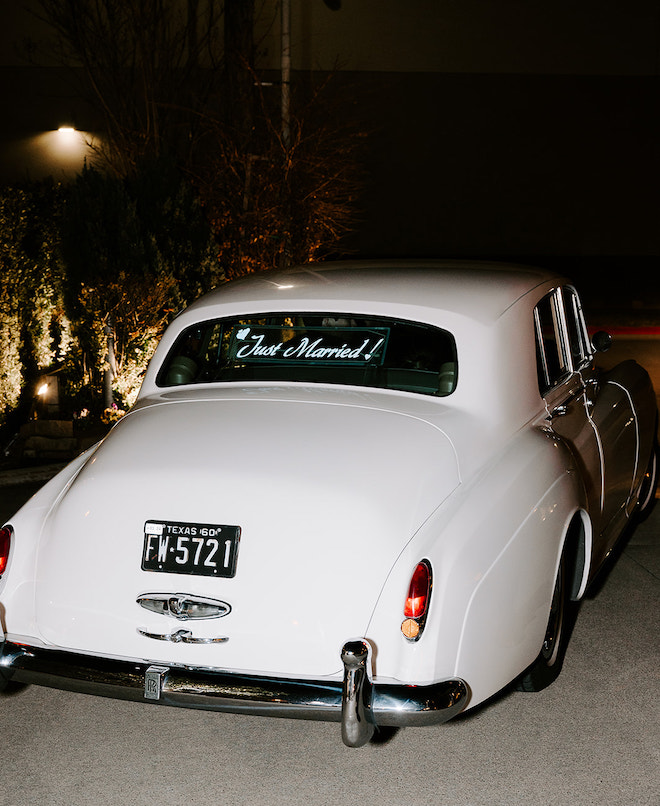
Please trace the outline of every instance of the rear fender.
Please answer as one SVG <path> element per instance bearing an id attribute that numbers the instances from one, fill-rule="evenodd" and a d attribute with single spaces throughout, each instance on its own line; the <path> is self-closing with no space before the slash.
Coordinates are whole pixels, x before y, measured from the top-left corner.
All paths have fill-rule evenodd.
<path id="1" fill-rule="evenodd" d="M 47 519 L 48 514 L 76 477 L 93 452 L 93 448 L 79 456 L 42 487 L 7 521 L 13 528 L 14 532 L 7 570 L 0 580 L 0 613 L 2 617 L 2 628 L 4 632 L 17 632 L 27 635 L 34 635 L 36 628 L 34 620 L 34 584 L 35 564 L 34 560 L 37 555 L 42 528 Z"/>
<path id="2" fill-rule="evenodd" d="M 505 452 L 460 489 L 433 514 L 403 551 L 383 590 L 367 633 L 375 648 L 375 673 L 421 684 L 458 674 L 470 684 L 472 705 L 486 699 L 516 677 L 537 656 L 546 627 L 556 570 L 570 523 L 586 506 L 584 488 L 567 448 L 550 433 L 533 428 L 520 433 Z M 425 632 L 417 642 L 409 643 L 400 632 L 403 604 L 412 571 L 421 558 L 428 558 L 433 568 L 433 588 Z M 590 550 L 589 528 L 583 529 L 585 558 Z M 581 570 L 579 589 L 584 587 L 586 567 Z"/>

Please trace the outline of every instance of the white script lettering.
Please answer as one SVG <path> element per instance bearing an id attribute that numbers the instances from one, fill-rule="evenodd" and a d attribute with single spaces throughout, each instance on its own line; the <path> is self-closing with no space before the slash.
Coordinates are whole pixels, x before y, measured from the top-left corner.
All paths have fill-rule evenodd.
<path id="1" fill-rule="evenodd" d="M 264 334 L 250 336 L 250 338 L 257 343 L 246 345 L 238 349 L 235 356 L 240 359 L 252 356 L 262 356 L 269 357 L 276 356 L 283 346 L 283 343 L 261 346 L 265 337 Z"/>
<path id="2" fill-rule="evenodd" d="M 317 339 L 312 343 L 308 337 L 303 337 L 299 345 L 286 349 L 282 355 L 286 358 L 292 357 L 296 358 L 317 359 L 356 359 L 360 357 L 369 342 L 369 339 L 365 339 L 361 346 L 356 348 L 351 348 L 345 343 L 340 347 L 325 347 L 321 346 L 323 339 L 321 338 Z"/>

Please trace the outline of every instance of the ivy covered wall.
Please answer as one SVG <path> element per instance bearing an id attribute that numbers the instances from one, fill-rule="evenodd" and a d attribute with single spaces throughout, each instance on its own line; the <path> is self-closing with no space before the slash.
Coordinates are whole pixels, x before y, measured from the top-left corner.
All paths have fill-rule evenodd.
<path id="1" fill-rule="evenodd" d="M 65 274 L 58 247 L 63 200 L 63 190 L 53 182 L 43 182 L 19 188 L 7 188 L 0 192 L 0 422 L 30 394 L 26 387 L 35 382 L 39 371 L 63 359 L 71 347 L 71 326 L 64 307 L 63 295 Z"/>

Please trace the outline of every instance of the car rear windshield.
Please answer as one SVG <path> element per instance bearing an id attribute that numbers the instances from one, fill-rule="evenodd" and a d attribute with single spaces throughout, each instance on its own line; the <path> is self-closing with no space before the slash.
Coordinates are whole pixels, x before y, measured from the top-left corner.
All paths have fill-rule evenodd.
<path id="1" fill-rule="evenodd" d="M 336 384 L 383 388 L 440 396 L 450 395 L 455 388 L 457 377 L 456 347 L 453 337 L 446 331 L 429 325 L 388 318 L 377 318 L 341 313 L 286 314 L 278 313 L 208 321 L 191 327 L 184 331 L 173 346 L 157 376 L 157 383 L 160 387 L 221 382 L 267 381 Z"/>

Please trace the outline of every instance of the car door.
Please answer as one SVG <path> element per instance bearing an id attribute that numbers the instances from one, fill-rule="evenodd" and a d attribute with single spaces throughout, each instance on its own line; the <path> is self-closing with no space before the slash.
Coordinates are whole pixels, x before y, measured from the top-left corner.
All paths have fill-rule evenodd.
<path id="1" fill-rule="evenodd" d="M 575 289 L 569 286 L 560 290 L 566 322 L 571 355 L 574 366 L 584 381 L 587 412 L 596 432 L 602 456 L 603 498 L 600 527 L 598 531 L 601 537 L 601 552 L 607 553 L 618 536 L 627 519 L 627 508 L 633 487 L 639 447 L 637 422 L 628 391 L 607 374 L 594 366 L 593 351 L 587 336 L 579 298 Z"/>
<path id="2" fill-rule="evenodd" d="M 573 337 L 569 336 L 569 328 L 566 319 L 562 291 L 559 287 L 540 301 L 534 311 L 539 389 L 545 404 L 547 421 L 551 429 L 570 449 L 585 488 L 590 516 L 594 524 L 594 533 L 598 532 L 602 520 L 603 506 L 603 467 L 601 446 L 596 429 L 590 417 L 586 386 L 579 368 L 585 359 L 586 345 L 577 340 L 580 331 L 576 331 Z M 586 341 L 586 331 L 580 338 Z"/>

